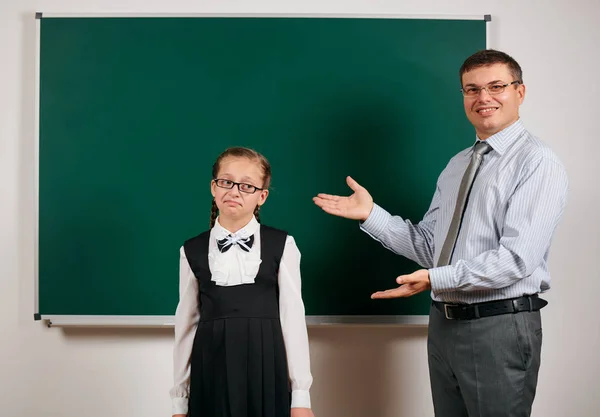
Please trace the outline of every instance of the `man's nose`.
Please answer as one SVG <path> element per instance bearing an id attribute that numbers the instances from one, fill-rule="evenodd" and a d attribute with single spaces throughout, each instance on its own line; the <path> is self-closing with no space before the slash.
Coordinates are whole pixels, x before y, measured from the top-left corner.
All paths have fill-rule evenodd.
<path id="1" fill-rule="evenodd" d="M 491 98 L 491 96 L 485 87 L 480 89 L 477 96 L 479 100 L 487 99 Z"/>

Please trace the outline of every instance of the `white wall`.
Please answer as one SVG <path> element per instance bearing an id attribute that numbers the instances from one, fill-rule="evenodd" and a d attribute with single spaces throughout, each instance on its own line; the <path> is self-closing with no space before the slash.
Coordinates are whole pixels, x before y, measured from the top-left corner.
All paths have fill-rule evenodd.
<path id="1" fill-rule="evenodd" d="M 4 416 L 168 417 L 169 413 L 168 389 L 170 385 L 171 330 L 51 330 L 32 320 L 34 287 L 33 254 L 34 219 L 33 144 L 35 30 L 33 12 L 137 12 L 290 13 L 493 14 L 491 45 L 512 54 L 522 65 L 528 94 L 521 113 L 527 127 L 553 147 L 566 165 L 571 181 L 570 202 L 552 248 L 551 269 L 554 279 L 549 306 L 543 311 L 544 333 L 543 359 L 534 417 L 598 416 L 600 408 L 600 332 L 599 309 L 600 275 L 597 263 L 600 253 L 600 167 L 597 128 L 599 118 L 600 84 L 598 77 L 600 58 L 599 0 L 404 0 L 295 0 L 215 1 L 169 0 L 78 0 L 0 0 L 0 277 L 0 414 Z M 426 329 L 387 327 L 324 327 L 310 329 L 314 377 L 313 400 L 317 417 L 416 417 L 432 415 L 426 360 Z"/>

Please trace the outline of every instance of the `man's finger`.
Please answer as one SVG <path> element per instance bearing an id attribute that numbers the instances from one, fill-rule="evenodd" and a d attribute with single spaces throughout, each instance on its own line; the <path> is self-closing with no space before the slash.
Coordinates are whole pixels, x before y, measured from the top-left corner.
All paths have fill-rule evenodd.
<path id="1" fill-rule="evenodd" d="M 324 211 L 329 214 L 340 216 L 344 216 L 344 211 L 340 208 L 336 201 L 334 202 L 326 200 L 321 200 L 317 198 L 313 198 L 313 200 L 317 206 L 321 208 Z"/>
<path id="2" fill-rule="evenodd" d="M 321 209 L 327 213 L 330 214 L 343 217 L 343 213 L 342 210 L 336 207 L 322 206 Z"/>
<path id="3" fill-rule="evenodd" d="M 397 298 L 404 297 L 408 295 L 409 295 L 406 287 L 402 286 L 394 289 L 389 289 L 384 291 L 380 291 L 373 294 L 372 294 L 371 298 L 374 299 L 382 299 Z"/>
<path id="4" fill-rule="evenodd" d="M 338 207 L 338 203 L 334 201 L 320 199 L 315 197 L 313 200 L 315 204 L 322 208 L 330 208 L 332 209 Z"/>
<path id="5" fill-rule="evenodd" d="M 337 195 L 333 195 L 322 193 L 318 193 L 316 197 L 312 198 L 314 199 L 318 198 L 323 200 L 334 201 L 338 201 L 341 197 Z"/>

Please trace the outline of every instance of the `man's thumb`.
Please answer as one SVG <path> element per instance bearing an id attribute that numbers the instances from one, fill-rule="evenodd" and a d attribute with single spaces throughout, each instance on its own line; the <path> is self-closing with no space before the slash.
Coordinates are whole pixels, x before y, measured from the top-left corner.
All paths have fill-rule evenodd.
<path id="1" fill-rule="evenodd" d="M 349 187 L 355 192 L 362 188 L 352 177 L 348 176 L 347 176 L 346 180 Z"/>
<path id="2" fill-rule="evenodd" d="M 404 284 L 409 284 L 413 283 L 417 281 L 412 274 L 408 274 L 410 275 L 402 275 L 397 277 L 396 280 L 397 284 L 401 285 Z"/>

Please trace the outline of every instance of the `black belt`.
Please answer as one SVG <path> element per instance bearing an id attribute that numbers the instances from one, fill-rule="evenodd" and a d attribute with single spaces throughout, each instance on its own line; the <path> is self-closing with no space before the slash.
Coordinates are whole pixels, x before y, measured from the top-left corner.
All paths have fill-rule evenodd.
<path id="1" fill-rule="evenodd" d="M 549 303 L 539 297 L 535 294 L 530 296 L 528 295 L 517 298 L 471 304 L 452 304 L 441 302 L 433 301 L 433 305 L 444 314 L 447 319 L 460 320 L 466 320 L 511 313 L 516 313 L 526 311 L 538 311 Z"/>

